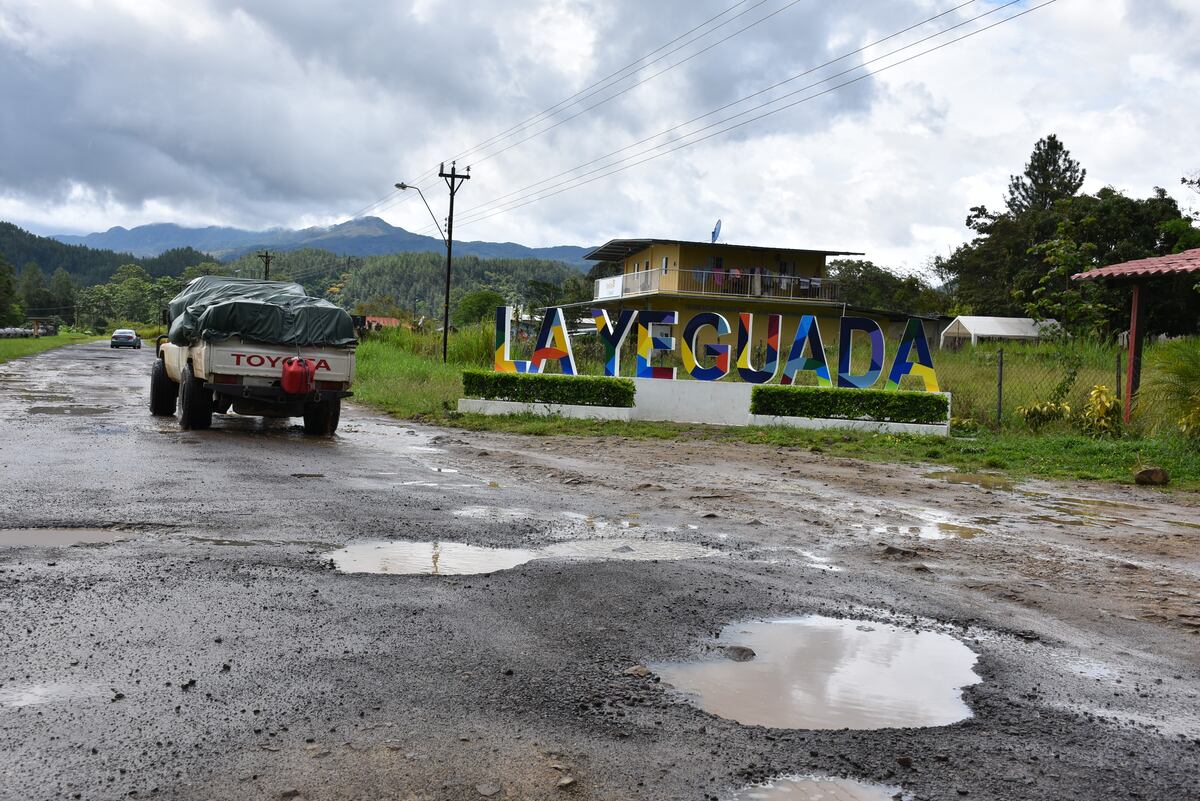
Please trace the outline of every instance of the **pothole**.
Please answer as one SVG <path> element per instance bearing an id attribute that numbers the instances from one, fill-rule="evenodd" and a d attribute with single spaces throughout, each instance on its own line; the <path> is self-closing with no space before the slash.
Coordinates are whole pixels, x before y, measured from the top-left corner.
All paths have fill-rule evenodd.
<path id="1" fill-rule="evenodd" d="M 114 410 L 108 407 L 82 406 L 67 406 L 33 406 L 28 409 L 29 414 L 50 415 L 87 416 L 93 416 L 106 414 Z"/>
<path id="2" fill-rule="evenodd" d="M 938 632 L 923 632 L 862 620 L 845 620 L 814 616 L 725 626 L 718 640 L 729 654 L 731 645 L 752 649 L 754 656 L 746 661 L 712 660 L 650 665 L 651 670 L 707 712 L 744 724 L 783 728 L 822 729 L 870 729 L 948 725 L 971 716 L 960 690 L 981 680 L 972 669 L 977 655 L 955 638 Z"/>
<path id="3" fill-rule="evenodd" d="M 103 695 L 103 691 L 99 686 L 78 684 L 52 684 L 27 684 L 0 686 L 0 707 L 21 707 L 38 705 Z"/>
<path id="4" fill-rule="evenodd" d="M 811 776 L 780 777 L 768 783 L 748 786 L 730 796 L 730 801 L 762 801 L 786 799 L 793 801 L 889 801 L 912 798 L 897 787 L 868 784 L 847 779 Z"/>
<path id="5" fill-rule="evenodd" d="M 948 483 L 974 486 L 988 490 L 1012 491 L 1016 485 L 1014 481 L 1004 476 L 994 474 L 951 471 L 935 471 L 924 475 L 929 478 L 940 479 Z"/>
<path id="6" fill-rule="evenodd" d="M 984 529 L 955 521 L 947 515 L 930 510 L 921 514 L 920 517 L 927 518 L 916 524 L 893 524 L 872 527 L 870 531 L 873 536 L 894 535 L 907 535 L 929 540 L 962 539 L 970 539 L 986 533 Z"/>
<path id="7" fill-rule="evenodd" d="M 595 561 L 618 560 L 637 561 L 694 559 L 718 555 L 719 551 L 699 545 L 673 541 L 611 539 L 563 541 L 540 549 L 492 548 L 449 542 L 372 541 L 352 544 L 338 550 L 324 554 L 324 558 L 332 560 L 338 570 L 348 573 L 459 575 L 491 573 L 509 569 L 534 560 Z"/>
<path id="8" fill-rule="evenodd" d="M 451 542 L 365 542 L 350 545 L 326 555 L 341 572 L 352 573 L 459 575 L 489 573 L 512 568 L 537 558 L 537 552 L 525 549 L 488 548 Z"/>
<path id="9" fill-rule="evenodd" d="M 0 546 L 28 546 L 61 547 L 82 544 L 111 543 L 128 537 L 130 533 L 118 530 L 83 528 L 26 528 L 24 529 L 0 529 Z"/>

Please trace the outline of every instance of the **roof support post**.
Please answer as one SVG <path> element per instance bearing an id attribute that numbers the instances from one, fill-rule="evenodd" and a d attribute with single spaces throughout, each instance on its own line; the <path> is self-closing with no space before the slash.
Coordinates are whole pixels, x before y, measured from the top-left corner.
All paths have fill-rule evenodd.
<path id="1" fill-rule="evenodd" d="M 1132 288 L 1131 314 L 1128 345 L 1129 353 L 1124 402 L 1123 419 L 1126 424 L 1130 422 L 1134 399 L 1140 385 L 1143 337 L 1143 331 L 1144 325 L 1141 316 L 1143 302 L 1141 290 L 1142 282 L 1134 282 Z"/>

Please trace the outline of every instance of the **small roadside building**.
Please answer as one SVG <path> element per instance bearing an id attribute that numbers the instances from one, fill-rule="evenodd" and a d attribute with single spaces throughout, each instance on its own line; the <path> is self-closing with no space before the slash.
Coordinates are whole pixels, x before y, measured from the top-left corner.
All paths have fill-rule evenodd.
<path id="1" fill-rule="evenodd" d="M 981 340 L 1017 340 L 1036 341 L 1051 329 L 1058 328 L 1058 323 L 1053 320 L 1044 320 L 1040 321 L 1028 318 L 969 316 L 958 316 L 940 333 L 940 347 L 959 347 L 968 341 L 974 346 Z"/>
<path id="2" fill-rule="evenodd" d="M 694 315 L 715 311 L 728 318 L 736 334 L 738 312 L 748 312 L 756 315 L 752 338 L 757 348 L 767 339 L 766 315 L 781 314 L 784 335 L 790 337 L 804 314 L 816 316 L 826 345 L 836 343 L 842 315 L 864 316 L 877 321 L 890 341 L 901 337 L 910 315 L 901 310 L 892 312 L 857 307 L 844 299 L 842 285 L 827 277 L 826 261 L 830 257 L 863 255 L 859 252 L 785 248 L 661 239 L 614 239 L 584 255 L 584 260 L 619 264 L 620 273 L 594 281 L 593 300 L 581 305 L 606 309 L 612 315 L 623 309 L 678 311 L 678 330 L 682 331 Z M 937 335 L 937 318 L 922 319 L 928 343 Z M 699 341 L 707 344 L 715 340 L 713 329 L 707 328 Z"/>

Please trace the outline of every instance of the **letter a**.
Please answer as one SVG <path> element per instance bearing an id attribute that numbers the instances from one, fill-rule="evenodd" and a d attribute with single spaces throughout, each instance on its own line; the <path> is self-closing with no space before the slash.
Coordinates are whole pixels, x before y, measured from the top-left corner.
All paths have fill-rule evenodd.
<path id="1" fill-rule="evenodd" d="M 788 385 L 794 384 L 798 373 L 808 371 L 815 372 L 817 379 L 817 385 L 821 387 L 831 387 L 832 383 L 817 320 L 814 315 L 803 315 L 798 325 L 796 334 L 787 359 L 781 379 L 781 384 Z M 807 358 L 804 355 L 804 350 L 807 343 L 812 356 Z"/>
<path id="2" fill-rule="evenodd" d="M 919 319 L 909 318 L 903 337 L 899 345 L 885 388 L 887 390 L 897 390 L 903 377 L 910 374 L 921 379 L 926 391 L 939 392 L 939 386 L 930 352 L 924 334 L 924 329 Z M 916 352 L 915 362 L 909 360 L 911 351 L 915 346 Z"/>

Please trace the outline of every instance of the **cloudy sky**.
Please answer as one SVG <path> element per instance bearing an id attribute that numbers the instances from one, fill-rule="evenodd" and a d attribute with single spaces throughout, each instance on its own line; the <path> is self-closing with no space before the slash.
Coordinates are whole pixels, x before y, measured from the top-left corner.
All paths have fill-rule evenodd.
<path id="1" fill-rule="evenodd" d="M 0 0 L 0 217 L 42 233 L 78 233 L 155 222 L 258 228 L 331 224 L 366 210 L 412 230 L 430 229 L 430 215 L 411 193 L 388 195 L 395 181 L 420 181 L 437 162 L 462 153 L 474 176 L 458 196 L 456 238 L 515 241 L 530 245 L 595 244 L 619 235 L 703 239 L 722 217 L 725 242 L 862 250 L 879 263 L 912 271 L 966 239 L 963 219 L 972 204 L 1001 205 L 1009 174 L 1020 171 L 1036 139 L 1054 131 L 1088 170 L 1088 192 L 1107 184 L 1141 197 L 1162 185 L 1187 205 L 1200 205 L 1177 182 L 1200 167 L 1195 135 L 1200 128 L 1200 7 L 1194 0 L 1064 0 L 846 86 L 840 84 L 1037 5 L 1045 0 L 975 0 L 456 0 Z M 677 129 L 681 124 L 800 74 L 782 86 Z M 437 215 L 445 214 L 445 188 L 424 181 Z M 866 46 L 960 5 L 948 14 L 864 50 Z M 759 120 L 751 117 L 802 101 Z"/>

